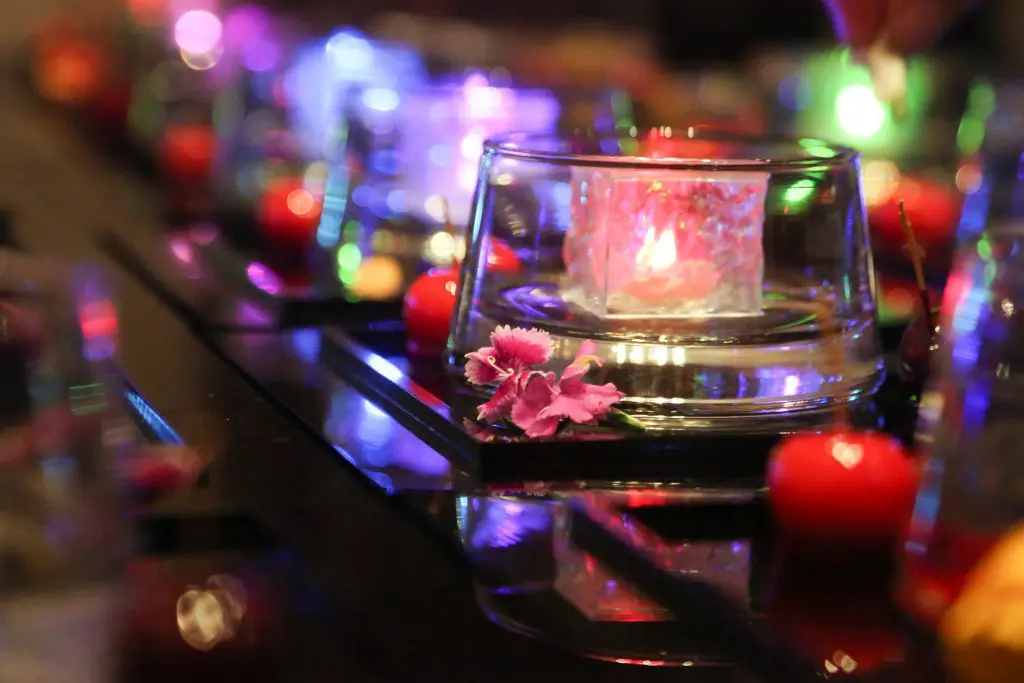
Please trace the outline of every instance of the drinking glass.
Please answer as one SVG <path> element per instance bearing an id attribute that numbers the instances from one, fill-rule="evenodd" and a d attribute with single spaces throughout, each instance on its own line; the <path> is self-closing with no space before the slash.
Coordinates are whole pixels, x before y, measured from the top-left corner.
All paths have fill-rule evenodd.
<path id="1" fill-rule="evenodd" d="M 112 380 L 111 359 L 116 347 L 117 319 L 112 305 L 93 275 L 82 269 L 58 269 L 6 251 L 0 253 L 0 486 L 0 683 L 33 681 L 89 683 L 112 680 L 110 659 L 114 621 L 120 596 L 118 579 L 129 545 L 114 472 L 115 456 L 132 446 L 132 431 L 115 410 L 121 398 Z"/>
<path id="2" fill-rule="evenodd" d="M 550 334 L 554 348 L 549 369 L 559 371 L 575 359 L 585 341 L 603 362 L 592 382 L 613 382 L 626 397 L 619 407 L 651 428 L 756 428 L 806 418 L 820 419 L 835 407 L 871 394 L 882 377 L 871 258 L 859 180 L 858 154 L 815 139 L 768 139 L 686 127 L 572 136 L 508 134 L 487 141 L 481 163 L 448 360 L 453 376 L 462 376 L 466 353 L 491 345 L 488 336 L 499 325 L 542 329 Z M 499 209 L 513 193 L 548 197 L 512 212 Z M 492 268 L 489 253 L 515 253 L 518 267 Z"/>
<path id="3" fill-rule="evenodd" d="M 950 278 L 943 299 L 938 357 L 932 361 L 936 372 L 922 398 L 918 442 L 928 460 L 905 547 L 904 567 L 898 593 L 904 608 L 927 623 L 935 623 L 958 596 L 969 571 L 1001 533 L 1024 517 L 1024 463 L 1018 451 L 1024 432 L 1020 414 L 1024 401 L 1024 384 L 1020 378 L 1024 332 L 1019 306 L 1024 298 L 1024 224 L 991 231 L 965 248 Z"/>

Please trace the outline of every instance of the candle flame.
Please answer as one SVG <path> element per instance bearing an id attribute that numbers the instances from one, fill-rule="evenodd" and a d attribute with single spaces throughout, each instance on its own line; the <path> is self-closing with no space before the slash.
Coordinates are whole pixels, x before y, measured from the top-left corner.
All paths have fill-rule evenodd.
<path id="1" fill-rule="evenodd" d="M 643 245 L 637 255 L 636 262 L 638 267 L 658 271 L 663 271 L 675 264 L 677 257 L 677 253 L 674 233 L 671 229 L 663 231 L 660 236 L 656 236 L 655 228 L 651 227 L 645 236 Z"/>

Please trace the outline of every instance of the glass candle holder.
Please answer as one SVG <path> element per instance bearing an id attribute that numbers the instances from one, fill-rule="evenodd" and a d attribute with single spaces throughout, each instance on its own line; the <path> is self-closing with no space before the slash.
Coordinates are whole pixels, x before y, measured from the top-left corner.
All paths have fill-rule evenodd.
<path id="1" fill-rule="evenodd" d="M 573 137 L 511 134 L 488 141 L 482 160 L 449 357 L 450 370 L 462 375 L 466 354 L 484 346 L 497 325 L 547 330 L 553 340 L 552 371 L 572 363 L 584 341 L 593 342 L 603 362 L 591 381 L 614 383 L 626 396 L 620 407 L 650 427 L 675 428 L 718 426 L 752 428 L 751 417 L 764 418 L 766 425 L 807 416 L 817 420 L 831 408 L 871 393 L 881 379 L 881 356 L 875 321 L 874 281 L 855 152 L 816 140 L 759 139 L 696 129 L 659 129 L 640 135 L 635 132 Z M 497 199 L 514 187 L 523 190 L 560 184 L 558 211 L 570 217 L 567 223 L 536 216 L 510 224 L 496 211 Z M 490 267 L 486 256 L 499 241 L 516 253 L 522 268 L 509 274 Z"/>
<path id="2" fill-rule="evenodd" d="M 949 279 L 943 298 L 939 349 L 931 364 L 935 372 L 922 398 L 917 441 L 927 463 L 905 548 L 903 573 L 898 592 L 903 607 L 926 624 L 935 624 L 956 600 L 971 569 L 1002 533 L 1020 522 L 1024 508 L 1024 467 L 1017 449 L 1024 432 L 1019 416 L 1024 400 L 1024 389 L 1019 372 L 1024 327 L 1018 306 L 1024 293 L 1024 225 L 991 232 L 965 247 Z"/>
<path id="3" fill-rule="evenodd" d="M 479 162 L 485 139 L 503 131 L 549 132 L 555 130 L 559 120 L 560 104 L 551 92 L 543 90 L 522 90 L 492 85 L 483 74 L 471 74 L 461 83 L 406 94 L 400 110 L 401 135 L 398 144 L 398 157 L 402 170 L 402 190 L 410 213 L 433 222 L 440 222 L 441 205 L 447 204 L 450 218 L 455 225 L 464 225 L 469 218 Z"/>

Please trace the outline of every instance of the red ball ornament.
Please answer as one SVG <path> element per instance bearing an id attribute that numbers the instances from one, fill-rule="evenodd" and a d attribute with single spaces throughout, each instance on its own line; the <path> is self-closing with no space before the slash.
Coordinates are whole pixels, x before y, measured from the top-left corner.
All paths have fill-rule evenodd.
<path id="1" fill-rule="evenodd" d="M 768 466 L 769 503 L 780 533 L 785 539 L 798 544 L 810 544 L 816 548 L 856 549 L 881 548 L 904 532 L 913 507 L 918 481 L 918 469 L 898 440 L 877 432 L 862 432 L 849 429 L 838 429 L 819 433 L 804 433 L 787 437 L 772 452 Z"/>
<path id="2" fill-rule="evenodd" d="M 456 268 L 435 268 L 416 279 L 405 295 L 403 313 L 411 352 L 428 354 L 441 351 L 447 343 L 453 314 L 455 309 L 459 272 Z"/>
<path id="3" fill-rule="evenodd" d="M 301 180 L 297 179 L 279 180 L 270 185 L 259 199 L 256 212 L 256 219 L 262 235 L 271 245 L 292 250 L 303 250 L 312 243 L 319 225 L 323 206 L 322 198 L 307 190 Z"/>
<path id="4" fill-rule="evenodd" d="M 88 41 L 79 39 L 68 39 L 64 41 L 54 41 L 39 52 L 34 64 L 34 76 L 37 89 L 44 98 L 61 105 L 76 106 L 87 102 L 100 90 L 109 68 L 109 57 L 101 47 Z"/>
<path id="5" fill-rule="evenodd" d="M 941 256 L 941 251 L 948 246 L 958 224 L 961 210 L 961 199 L 954 190 L 936 182 L 907 178 L 903 178 L 893 193 L 884 201 L 868 208 L 868 220 L 876 247 L 899 255 L 906 242 L 900 217 L 899 202 L 903 200 L 908 219 L 914 227 L 915 235 L 919 243 L 926 251 L 926 261 L 930 251 L 936 251 L 936 257 Z"/>
<path id="6" fill-rule="evenodd" d="M 210 125 L 197 123 L 179 123 L 169 125 L 163 132 L 158 148 L 158 161 L 161 169 L 170 179 L 180 182 L 191 182 L 204 181 L 209 178 L 212 168 L 216 145 L 214 131 Z"/>

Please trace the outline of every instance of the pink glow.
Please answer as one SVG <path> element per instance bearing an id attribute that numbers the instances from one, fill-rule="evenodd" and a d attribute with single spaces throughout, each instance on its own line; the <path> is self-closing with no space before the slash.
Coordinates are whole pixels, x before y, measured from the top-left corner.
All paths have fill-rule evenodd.
<path id="1" fill-rule="evenodd" d="M 223 27 L 219 18 L 211 12 L 200 10 L 192 10 L 181 15 L 175 23 L 174 32 L 174 41 L 183 52 L 194 54 L 201 54 L 213 52 L 220 46 L 223 33 Z"/>
<path id="2" fill-rule="evenodd" d="M 259 289 L 273 296 L 279 294 L 282 290 L 282 286 L 280 280 L 275 273 L 265 266 L 257 262 L 253 262 L 248 265 L 246 270 L 249 280 Z"/>
<path id="3" fill-rule="evenodd" d="M 670 172 L 610 169 L 573 169 L 572 225 L 566 235 L 563 254 L 576 300 L 597 315 L 668 315 L 673 316 L 750 315 L 762 312 L 763 264 L 762 231 L 767 174 L 684 171 Z"/>

